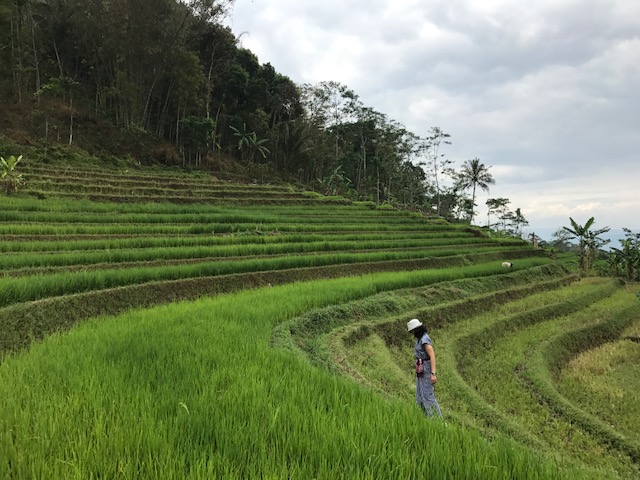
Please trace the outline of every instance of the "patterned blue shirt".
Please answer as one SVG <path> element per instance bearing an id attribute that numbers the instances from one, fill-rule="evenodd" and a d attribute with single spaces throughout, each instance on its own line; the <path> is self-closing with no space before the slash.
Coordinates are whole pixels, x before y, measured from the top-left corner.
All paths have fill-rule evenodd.
<path id="1" fill-rule="evenodd" d="M 430 358 L 423 347 L 423 345 L 432 345 L 431 339 L 426 332 L 422 337 L 416 340 L 416 346 L 415 344 L 414 354 L 416 359 L 420 359 L 430 361 Z"/>

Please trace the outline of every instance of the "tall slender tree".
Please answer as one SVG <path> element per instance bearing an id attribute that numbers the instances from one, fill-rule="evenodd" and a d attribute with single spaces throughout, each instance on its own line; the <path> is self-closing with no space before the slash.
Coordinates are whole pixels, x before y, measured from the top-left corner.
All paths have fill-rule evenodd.
<path id="1" fill-rule="evenodd" d="M 440 175 L 449 175 L 451 161 L 446 159 L 444 154 L 440 152 L 442 145 L 451 145 L 450 134 L 446 133 L 439 127 L 431 127 L 426 138 L 423 140 L 422 149 L 427 159 L 427 163 L 434 178 L 436 194 L 436 211 L 439 216 L 441 213 L 441 195 L 442 189 L 440 183 L 441 179 Z"/>
<path id="2" fill-rule="evenodd" d="M 470 223 L 473 221 L 476 195 L 476 188 L 479 187 L 484 191 L 489 192 L 489 185 L 495 184 L 495 181 L 489 172 L 490 166 L 488 167 L 481 163 L 479 158 L 475 158 L 470 160 L 466 160 L 462 166 L 461 170 L 457 175 L 457 184 L 458 188 L 465 190 L 472 187 L 472 202 L 469 221 Z"/>
<path id="3" fill-rule="evenodd" d="M 506 221 L 508 217 L 510 200 L 507 198 L 490 198 L 486 200 L 487 209 L 487 227 L 496 226 L 502 226 L 502 230 L 506 230 Z M 493 214 L 497 215 L 500 222 L 496 222 L 495 224 L 491 224 L 490 217 Z"/>

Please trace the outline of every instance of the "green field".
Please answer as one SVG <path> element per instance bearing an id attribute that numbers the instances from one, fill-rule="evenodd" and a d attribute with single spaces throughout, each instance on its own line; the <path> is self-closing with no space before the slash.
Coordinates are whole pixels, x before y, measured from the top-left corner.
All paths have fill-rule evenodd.
<path id="1" fill-rule="evenodd" d="M 287 186 L 231 184 L 202 175 L 145 171 L 126 172 L 75 168 L 72 172 L 39 165 L 27 166 L 29 188 L 20 197 L 3 197 L 0 235 L 0 479 L 45 478 L 282 478 L 610 479 L 640 478 L 640 385 L 637 379 L 640 323 L 639 286 L 601 278 L 581 279 L 547 254 L 517 239 L 487 238 L 480 230 L 413 213 L 300 192 Z M 416 316 L 426 322 L 438 356 L 437 396 L 446 421 L 426 419 L 415 405 L 411 339 L 405 321 Z M 505 259 L 514 262 L 511 270 L 500 266 Z"/>

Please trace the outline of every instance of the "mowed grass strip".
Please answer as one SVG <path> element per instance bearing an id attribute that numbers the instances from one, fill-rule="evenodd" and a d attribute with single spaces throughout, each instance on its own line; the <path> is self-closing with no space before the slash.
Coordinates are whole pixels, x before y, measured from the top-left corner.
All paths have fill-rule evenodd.
<path id="1" fill-rule="evenodd" d="M 593 415 L 572 401 L 572 397 L 567 397 L 561 394 L 556 387 L 555 383 L 559 374 L 569 361 L 583 351 L 600 346 L 618 339 L 624 330 L 638 320 L 638 311 L 635 298 L 626 294 L 625 302 L 616 304 L 617 308 L 614 312 L 610 311 L 587 326 L 582 325 L 548 338 L 541 342 L 541 348 L 532 355 L 530 362 L 521 369 L 522 377 L 532 389 L 554 412 L 573 424 L 578 425 L 586 432 L 590 433 L 593 438 L 601 443 L 604 448 L 617 450 L 630 458 L 636 470 L 636 475 L 640 477 L 640 444 L 632 437 L 628 437 L 616 429 L 616 424 L 603 421 L 600 414 Z"/>
<path id="2" fill-rule="evenodd" d="M 484 397 L 476 388 L 485 374 L 476 373 L 478 368 L 485 368 L 488 375 L 492 375 L 491 358 L 488 353 L 498 340 L 528 326 L 576 311 L 580 309 L 580 302 L 595 301 L 612 293 L 614 289 L 610 282 L 600 282 L 595 285 L 582 285 L 573 289 L 573 285 L 502 305 L 466 320 L 442 329 L 438 329 L 433 333 L 443 342 L 440 346 L 441 354 L 447 363 L 455 367 L 451 373 L 457 384 L 457 388 L 450 391 L 463 393 L 462 402 L 466 401 L 466 396 L 484 404 L 486 408 L 475 408 L 475 413 L 482 422 L 494 423 L 498 426 L 508 427 L 532 437 L 526 429 L 521 429 L 518 423 L 510 420 L 495 406 L 495 400 L 493 396 Z M 499 390 L 493 393 L 497 396 L 501 394 Z M 503 375 L 504 371 L 497 374 Z"/>
<path id="3" fill-rule="evenodd" d="M 309 363 L 268 346 L 272 327 L 305 311 L 370 295 L 384 290 L 405 287 L 432 278 L 436 272 L 399 273 L 289 285 L 180 304 L 91 321 L 63 336 L 50 337 L 27 354 L 7 359 L 0 368 L 0 476 L 11 478 L 59 478 L 80 479 L 97 477 L 182 479 L 187 478 L 377 478 L 538 479 L 589 478 L 579 471 L 561 469 L 503 439 L 491 445 L 472 432 L 426 420 L 417 408 L 404 402 L 385 400 L 342 378 L 317 370 Z"/>
<path id="4" fill-rule="evenodd" d="M 510 332 L 493 340 L 492 345 L 483 345 L 479 350 L 465 351 L 465 362 L 462 373 L 466 383 L 491 405 L 523 429 L 538 437 L 545 450 L 564 456 L 579 459 L 583 464 L 615 472 L 622 478 L 632 478 L 640 473 L 630 458 L 611 454 L 602 448 L 601 439 L 584 430 L 573 420 L 557 416 L 541 398 L 537 391 L 528 388 L 528 382 L 522 382 L 521 373 L 531 367 L 532 359 L 545 340 L 578 325 L 589 324 L 610 316 L 616 316 L 626 307 L 623 296 L 616 292 L 589 305 L 584 295 L 597 299 L 602 286 L 600 282 L 589 285 L 587 280 L 558 291 L 555 295 L 541 294 L 521 302 L 513 307 L 536 308 L 534 304 L 546 301 L 553 302 L 554 297 L 569 302 L 577 301 L 584 304 L 584 308 L 565 316 L 560 315 Z M 479 344 L 486 333 L 478 332 Z M 489 314 L 486 321 L 491 321 Z"/>
<path id="5" fill-rule="evenodd" d="M 601 419 L 636 443 L 640 444 L 640 378 L 637 368 L 640 364 L 640 348 L 634 339 L 640 326 L 640 311 L 633 326 L 622 332 L 619 339 L 587 350 L 574 357 L 562 369 L 556 380 L 556 386 L 560 394 L 588 413 Z"/>
<path id="6" fill-rule="evenodd" d="M 410 346 L 411 342 L 406 333 L 406 319 L 412 317 L 428 319 L 430 328 L 455 322 L 485 309 L 487 303 L 505 302 L 540 291 L 558 287 L 575 280 L 558 264 L 535 265 L 524 259 L 518 262 L 522 269 L 517 271 L 504 271 L 500 274 L 486 275 L 441 282 L 422 287 L 384 293 L 365 299 L 312 311 L 278 326 L 274 332 L 274 342 L 305 353 L 313 363 L 323 365 L 331 369 L 342 370 L 346 362 L 353 361 L 360 366 L 372 371 L 385 368 L 384 362 L 375 362 L 378 351 L 371 351 L 366 355 L 351 355 L 351 350 L 370 336 L 379 336 L 384 342 L 385 348 L 400 349 Z M 368 385 L 377 385 L 379 391 L 391 393 L 387 386 L 390 379 L 381 380 L 377 382 L 373 381 Z M 412 363 L 409 359 L 406 363 L 406 371 L 411 372 Z M 340 344 L 340 351 L 335 353 L 329 343 L 334 347 Z"/>

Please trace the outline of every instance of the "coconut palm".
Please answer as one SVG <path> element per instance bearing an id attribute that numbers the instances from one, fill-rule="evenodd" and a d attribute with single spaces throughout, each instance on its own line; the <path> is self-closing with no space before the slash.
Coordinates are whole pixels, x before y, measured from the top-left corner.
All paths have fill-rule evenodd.
<path id="1" fill-rule="evenodd" d="M 472 187 L 472 203 L 475 207 L 476 189 L 478 187 L 489 193 L 489 185 L 495 184 L 495 181 L 489 171 L 490 166 L 488 167 L 481 163 L 479 158 L 477 158 L 465 161 L 460 172 L 457 175 L 457 184 L 458 188 L 465 190 Z M 470 223 L 471 223 L 475 212 L 471 209 Z"/>

